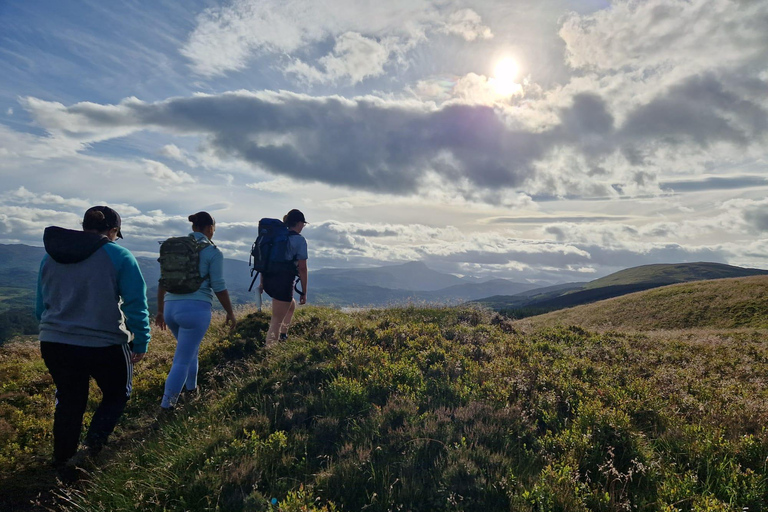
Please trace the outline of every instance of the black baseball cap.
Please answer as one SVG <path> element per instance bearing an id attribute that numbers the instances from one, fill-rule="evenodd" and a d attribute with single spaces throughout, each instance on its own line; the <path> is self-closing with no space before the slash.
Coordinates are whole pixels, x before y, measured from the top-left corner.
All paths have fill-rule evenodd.
<path id="1" fill-rule="evenodd" d="M 300 222 L 306 224 L 308 223 L 305 218 L 304 214 L 300 210 L 296 209 L 291 209 L 286 215 L 284 219 L 285 224 L 289 226 L 293 226 Z"/>
<path id="2" fill-rule="evenodd" d="M 117 237 L 123 238 L 121 231 L 121 218 L 117 212 L 108 206 L 94 206 L 85 211 L 83 222 L 83 229 L 103 231 L 114 228 L 118 228 Z M 104 219 L 97 221 L 91 217 L 90 219 L 88 214 L 95 211 L 99 211 L 104 215 Z"/>

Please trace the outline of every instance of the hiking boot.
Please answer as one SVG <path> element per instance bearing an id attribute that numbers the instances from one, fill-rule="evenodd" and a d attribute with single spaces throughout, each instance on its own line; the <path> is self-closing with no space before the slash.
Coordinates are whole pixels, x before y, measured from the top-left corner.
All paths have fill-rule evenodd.
<path id="1" fill-rule="evenodd" d="M 82 445 L 72 457 L 66 461 L 65 466 L 72 468 L 76 468 L 88 471 L 92 469 L 95 465 L 96 459 L 103 448 L 100 446 L 96 446 Z"/>
<path id="2" fill-rule="evenodd" d="M 193 389 L 189 390 L 185 388 L 182 391 L 181 396 L 181 400 L 185 403 L 190 403 L 196 401 L 201 395 L 200 386 L 198 386 Z"/>
<path id="3" fill-rule="evenodd" d="M 62 483 L 69 484 L 75 483 L 81 477 L 81 471 L 77 467 L 68 465 L 67 461 L 63 462 L 59 461 L 54 461 L 52 465 L 55 472 L 56 476 Z"/>
<path id="4" fill-rule="evenodd" d="M 157 413 L 154 421 L 150 426 L 150 430 L 157 430 L 163 425 L 167 423 L 174 417 L 176 413 L 176 409 L 173 407 L 167 408 L 163 407 L 159 407 L 159 411 Z"/>

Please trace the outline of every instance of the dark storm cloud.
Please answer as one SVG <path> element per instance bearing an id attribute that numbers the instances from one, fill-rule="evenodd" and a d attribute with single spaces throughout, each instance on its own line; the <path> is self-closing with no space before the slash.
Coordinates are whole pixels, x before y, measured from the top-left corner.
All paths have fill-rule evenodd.
<path id="1" fill-rule="evenodd" d="M 656 140 L 674 144 L 681 144 L 691 141 L 702 148 L 716 142 L 728 142 L 743 145 L 764 134 L 768 126 L 768 112 L 757 102 L 738 95 L 726 87 L 722 81 L 712 74 L 694 76 L 671 88 L 668 93 L 655 99 L 631 112 L 621 129 L 621 137 L 630 143 Z"/>
<path id="2" fill-rule="evenodd" d="M 756 204 L 744 209 L 743 214 L 744 220 L 751 229 L 758 233 L 763 233 L 768 232 L 768 205 L 764 204 Z"/>
<path id="3" fill-rule="evenodd" d="M 467 180 L 477 188 L 519 187 L 534 174 L 534 165 L 557 145 L 595 145 L 595 136 L 603 136 L 611 129 L 613 121 L 603 100 L 594 95 L 583 94 L 575 97 L 573 107 L 562 111 L 563 124 L 549 131 L 533 132 L 510 128 L 496 109 L 481 105 L 450 104 L 437 108 L 414 102 L 399 102 L 368 98 L 312 97 L 289 93 L 260 93 L 237 92 L 211 96 L 200 95 L 150 104 L 131 99 L 113 107 L 83 102 L 69 107 L 33 100 L 26 102 L 40 123 L 73 137 L 86 139 L 96 133 L 122 135 L 131 130 L 152 129 L 184 134 L 208 135 L 208 145 L 221 156 L 235 157 L 277 174 L 305 181 L 316 181 L 364 190 L 392 193 L 410 193 L 418 190 L 428 172 L 436 172 L 447 181 Z"/>
<path id="4" fill-rule="evenodd" d="M 573 96 L 572 105 L 558 112 L 560 123 L 541 132 L 509 127 L 505 117 L 508 113 L 489 106 L 451 103 L 438 107 L 416 102 L 382 100 L 371 96 L 352 99 L 337 97 L 315 97 L 285 92 L 234 92 L 217 95 L 199 95 L 149 104 L 130 98 L 118 105 L 77 104 L 69 107 L 28 98 L 27 105 L 39 122 L 53 132 L 85 140 L 100 140 L 144 129 L 205 136 L 209 148 L 219 156 L 244 161 L 271 173 L 309 182 L 319 182 L 375 192 L 407 194 L 422 190 L 429 175 L 436 173 L 444 183 L 467 184 L 476 191 L 495 191 L 506 188 L 522 188 L 537 181 L 537 165 L 563 148 L 585 158 L 588 166 L 581 177 L 569 168 L 549 173 L 538 182 L 538 194 L 550 189 L 561 195 L 564 189 L 577 195 L 602 195 L 610 186 L 579 190 L 578 180 L 608 179 L 604 159 L 618 151 L 637 169 L 623 178 L 630 184 L 651 183 L 642 169 L 645 153 L 662 144 L 692 144 L 703 148 L 720 141 L 745 146 L 768 131 L 768 115 L 758 102 L 741 97 L 712 74 L 690 78 L 628 114 L 622 126 L 617 125 L 608 103 L 598 94 L 583 93 Z"/>

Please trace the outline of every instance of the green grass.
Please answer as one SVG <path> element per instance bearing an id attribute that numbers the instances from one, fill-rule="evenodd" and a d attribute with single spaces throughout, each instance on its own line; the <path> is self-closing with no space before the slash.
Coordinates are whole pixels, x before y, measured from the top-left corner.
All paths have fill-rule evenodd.
<path id="1" fill-rule="evenodd" d="M 162 337 L 154 341 L 155 358 L 137 374 L 135 395 L 112 449 L 87 482 L 58 492 L 54 505 L 63 510 L 249 510 L 373 510 L 528 510 L 532 511 L 627 510 L 767 510 L 766 458 L 768 454 L 768 337 L 763 330 L 652 332 L 643 333 L 591 332 L 578 327 L 544 327 L 523 331 L 496 314 L 476 309 L 412 307 L 345 314 L 328 308 L 301 307 L 289 341 L 266 350 L 261 347 L 267 316 L 252 313 L 241 322 L 237 336 L 227 337 L 218 323 L 203 347 L 205 394 L 156 431 L 146 429 L 159 395 L 172 343 Z M 30 453 L 47 454 L 46 405 L 18 409 L 29 425 L 42 425 L 40 433 L 25 442 Z M 45 388 L 45 376 L 33 354 L 26 357 L 25 375 L 14 377 L 26 394 L 36 384 Z M 26 456 L 13 462 L 16 475 L 39 468 L 39 462 Z"/>
<path id="2" fill-rule="evenodd" d="M 734 278 L 762 274 L 768 274 L 766 270 L 737 267 L 723 264 L 704 262 L 696 263 L 670 264 L 658 264 L 646 265 L 630 268 L 593 281 L 585 285 L 585 289 L 599 288 L 604 286 L 625 285 L 648 282 L 672 283 L 727 278 Z"/>
<path id="3" fill-rule="evenodd" d="M 577 325 L 592 329 L 639 330 L 710 328 L 719 329 L 755 328 L 768 328 L 768 276 L 748 277 L 676 284 L 554 312 L 523 320 L 520 325 L 535 328 L 560 325 Z"/>

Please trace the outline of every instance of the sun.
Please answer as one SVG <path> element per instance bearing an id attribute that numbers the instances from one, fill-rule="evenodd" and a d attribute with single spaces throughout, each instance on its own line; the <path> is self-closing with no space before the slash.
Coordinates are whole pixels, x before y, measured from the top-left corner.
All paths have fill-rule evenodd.
<path id="1" fill-rule="evenodd" d="M 515 82 L 519 71 L 517 63 L 512 58 L 504 58 L 497 63 L 494 70 L 494 78 L 490 79 L 496 93 L 502 96 L 509 96 L 515 94 L 522 89 L 520 84 Z"/>

